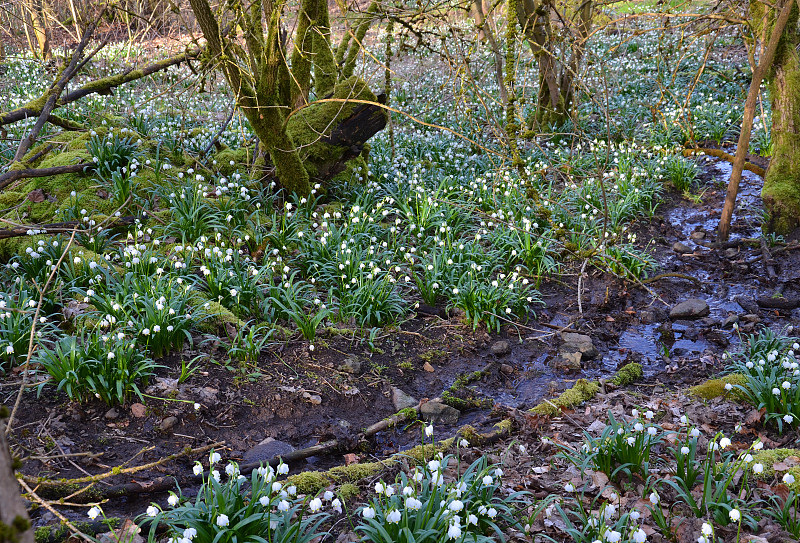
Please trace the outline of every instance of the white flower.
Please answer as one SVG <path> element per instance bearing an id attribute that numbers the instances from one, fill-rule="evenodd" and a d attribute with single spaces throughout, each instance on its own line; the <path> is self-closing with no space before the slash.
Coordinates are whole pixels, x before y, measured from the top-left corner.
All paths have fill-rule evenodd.
<path id="1" fill-rule="evenodd" d="M 281 500 L 278 505 L 278 511 L 283 512 L 284 512 L 288 511 L 290 507 L 290 503 L 289 502 L 285 500 Z"/>
<path id="2" fill-rule="evenodd" d="M 707 523 L 703 523 L 701 530 L 701 533 L 706 536 L 709 536 L 713 534 L 713 528 L 711 524 Z"/>
<path id="3" fill-rule="evenodd" d="M 279 492 L 282 488 L 282 484 L 278 482 L 274 482 L 271 487 L 273 492 Z"/>
<path id="4" fill-rule="evenodd" d="M 146 511 L 146 515 L 150 517 L 155 517 L 159 512 L 158 508 L 152 505 L 148 507 Z"/>
<path id="5" fill-rule="evenodd" d="M 731 441 L 728 437 L 724 437 L 720 439 L 719 445 L 721 449 L 724 449 L 731 445 Z"/>
<path id="6" fill-rule="evenodd" d="M 220 461 L 221 460 L 221 456 L 220 454 L 216 452 L 212 452 L 210 456 L 210 464 L 214 464 Z"/>
<path id="7" fill-rule="evenodd" d="M 448 538 L 451 539 L 458 539 L 462 536 L 462 531 L 460 525 L 456 524 L 451 524 L 448 530 Z"/>
<path id="8" fill-rule="evenodd" d="M 228 476 L 231 477 L 238 475 L 239 471 L 237 466 L 235 464 L 231 463 L 225 467 L 225 471 Z"/>
<path id="9" fill-rule="evenodd" d="M 211 476 L 218 482 L 220 482 L 220 474 L 218 470 L 212 470 L 211 472 Z"/>
<path id="10" fill-rule="evenodd" d="M 465 439 L 461 439 L 463 440 L 460 440 L 459 445 L 460 447 L 465 448 L 469 446 L 469 442 Z"/>
<path id="11" fill-rule="evenodd" d="M 440 467 L 440 462 L 437 460 L 430 460 L 428 464 L 428 469 L 432 472 L 438 471 Z"/>
<path id="12" fill-rule="evenodd" d="M 285 475 L 289 473 L 289 466 L 286 464 L 282 463 L 278 465 L 277 472 L 280 475 Z"/>
<path id="13" fill-rule="evenodd" d="M 363 518 L 368 519 L 374 519 L 375 517 L 375 510 L 370 507 L 366 507 L 362 509 L 362 514 Z"/>
<path id="14" fill-rule="evenodd" d="M 635 543 L 645 543 L 646 541 L 646 534 L 643 529 L 639 528 L 636 532 L 633 533 L 632 538 L 634 542 Z"/>
<path id="15" fill-rule="evenodd" d="M 422 506 L 422 502 L 416 498 L 410 497 L 406 499 L 405 504 L 406 508 L 412 511 L 418 511 Z"/>
<path id="16" fill-rule="evenodd" d="M 391 524 L 396 524 L 401 520 L 402 516 L 402 514 L 396 509 L 389 512 L 386 517 L 387 521 Z"/>
<path id="17" fill-rule="evenodd" d="M 788 414 L 783 417 L 784 422 L 788 423 L 786 424 L 790 424 L 792 423 L 794 419 L 792 414 Z"/>
<path id="18" fill-rule="evenodd" d="M 787 473 L 783 476 L 782 480 L 786 485 L 790 485 L 794 483 L 795 483 L 795 478 L 791 473 Z"/>
<path id="19" fill-rule="evenodd" d="M 6 354 L 12 355 L 13 353 L 14 355 L 14 349 L 13 345 L 8 345 L 6 348 Z"/>
<path id="20" fill-rule="evenodd" d="M 490 518 L 495 518 L 497 514 L 497 512 L 495 508 L 490 508 L 486 513 L 486 515 Z"/>
<path id="21" fill-rule="evenodd" d="M 565 484 L 564 489 L 567 492 L 574 492 L 575 489 L 574 486 L 570 483 L 569 482 Z"/>
<path id="22" fill-rule="evenodd" d="M 741 519 L 740 513 L 738 509 L 731 509 L 729 512 L 729 516 L 731 521 L 733 522 L 737 522 Z"/>
<path id="23" fill-rule="evenodd" d="M 337 498 L 331 502 L 331 508 L 338 513 L 342 513 L 342 505 L 341 501 Z"/>
<path id="24" fill-rule="evenodd" d="M 650 436 L 654 436 L 657 434 L 657 430 L 656 427 L 650 426 L 652 427 L 648 427 L 647 431 Z"/>
<path id="25" fill-rule="evenodd" d="M 690 448 L 686 446 L 683 446 L 681 449 L 681 454 L 686 455 L 690 453 Z"/>
<path id="26" fill-rule="evenodd" d="M 100 509 L 96 506 L 93 506 L 87 513 L 88 517 L 92 520 L 96 519 L 99 515 L 101 513 Z"/>
<path id="27" fill-rule="evenodd" d="M 614 530 L 610 530 L 604 533 L 604 539 L 610 543 L 617 543 L 620 541 L 622 533 Z"/>
<path id="28" fill-rule="evenodd" d="M 185 538 L 190 540 L 197 535 L 197 530 L 194 528 L 189 527 L 191 528 L 186 528 L 183 532 L 184 539 Z"/>
<path id="29" fill-rule="evenodd" d="M 649 497 L 651 504 L 656 505 L 658 504 L 660 500 L 659 496 L 656 492 L 652 492 Z"/>
<path id="30" fill-rule="evenodd" d="M 761 463 L 757 463 L 752 466 L 753 471 L 755 474 L 759 474 L 763 472 L 763 466 Z"/>
<path id="31" fill-rule="evenodd" d="M 328 501 L 332 500 L 334 496 L 333 492 L 330 491 L 326 491 L 323 495 L 323 499 L 326 501 Z"/>
<path id="32" fill-rule="evenodd" d="M 322 500 L 317 497 L 317 498 L 312 499 L 309 503 L 309 509 L 313 512 L 317 512 L 321 509 L 322 505 Z"/>
<path id="33" fill-rule="evenodd" d="M 464 507 L 463 503 L 459 500 L 455 500 L 449 504 L 448 509 L 453 512 L 460 512 Z"/>
<path id="34" fill-rule="evenodd" d="M 170 506 L 174 507 L 178 504 L 179 500 L 179 499 L 176 495 L 171 493 L 167 501 Z"/>
<path id="35" fill-rule="evenodd" d="M 492 485 L 493 481 L 493 478 L 489 475 L 487 475 L 483 477 L 482 482 L 484 486 L 487 486 Z"/>
<path id="36" fill-rule="evenodd" d="M 222 514 L 217 517 L 216 524 L 220 527 L 225 527 L 229 525 L 229 519 L 227 515 L 223 514 Z"/>
<path id="37" fill-rule="evenodd" d="M 434 429 L 432 424 L 425 428 L 425 433 L 427 437 L 431 437 L 433 434 Z"/>
<path id="38" fill-rule="evenodd" d="M 382 494 L 385 492 L 386 488 L 385 484 L 382 482 L 377 482 L 374 487 L 375 492 L 378 494 Z"/>
<path id="39" fill-rule="evenodd" d="M 494 476 L 498 477 L 499 478 L 503 476 L 503 472 L 502 469 L 498 468 L 494 470 Z"/>
<path id="40" fill-rule="evenodd" d="M 193 473 L 195 476 L 199 476 L 203 474 L 203 466 L 198 462 L 196 462 L 193 468 Z"/>

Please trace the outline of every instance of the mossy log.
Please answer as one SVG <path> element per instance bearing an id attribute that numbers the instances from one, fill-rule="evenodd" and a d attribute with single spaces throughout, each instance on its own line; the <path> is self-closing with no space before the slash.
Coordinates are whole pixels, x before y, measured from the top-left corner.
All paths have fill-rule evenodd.
<path id="1" fill-rule="evenodd" d="M 44 177 L 48 177 L 53 175 L 57 175 L 83 172 L 85 168 L 94 164 L 88 163 L 76 164 L 37 169 L 33 168 L 13 169 L 1 175 L 0 176 L 0 191 L 15 181 L 22 179 Z"/>
<path id="2" fill-rule="evenodd" d="M 39 225 L 28 225 L 4 229 L 0 229 L 0 240 L 30 235 L 33 231 L 38 234 L 50 234 L 70 232 L 77 227 L 81 229 L 83 223 L 76 221 L 65 222 Z M 115 220 L 106 226 L 106 228 L 113 228 L 132 225 L 137 217 L 133 216 L 126 216 Z"/>

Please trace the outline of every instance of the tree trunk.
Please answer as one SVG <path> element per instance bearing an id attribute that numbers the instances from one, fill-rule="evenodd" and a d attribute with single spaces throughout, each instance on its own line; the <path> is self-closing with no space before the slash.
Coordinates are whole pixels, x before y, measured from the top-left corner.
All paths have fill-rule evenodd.
<path id="1" fill-rule="evenodd" d="M 13 470 L 13 462 L 6 438 L 6 429 L 4 421 L 8 414 L 8 410 L 0 404 L 0 543 L 34 543 L 34 534 L 25 505 L 19 493 L 19 486 Z"/>
<path id="2" fill-rule="evenodd" d="M 766 173 L 762 195 L 769 217 L 766 227 L 769 231 L 785 235 L 790 233 L 800 226 L 800 61 L 797 50 L 800 39 L 797 32 L 798 20 L 798 7 L 795 2 L 789 21 L 786 26 L 769 77 L 769 89 L 772 107 L 772 127 L 773 155 Z"/>

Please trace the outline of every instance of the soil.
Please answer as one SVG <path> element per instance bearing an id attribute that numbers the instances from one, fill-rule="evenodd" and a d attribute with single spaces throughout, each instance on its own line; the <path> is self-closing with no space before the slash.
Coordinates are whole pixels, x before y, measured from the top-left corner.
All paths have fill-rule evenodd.
<path id="1" fill-rule="evenodd" d="M 607 377 L 630 361 L 642 363 L 646 379 L 626 390 L 604 394 L 573 416 L 588 423 L 619 395 L 631 394 L 650 402 L 721 371 L 723 351 L 738 343 L 738 334 L 721 324 L 730 315 L 739 315 L 743 331 L 761 324 L 777 328 L 800 324 L 799 311 L 761 310 L 754 300 L 772 296 L 779 283 L 786 298 L 795 298 L 800 267 L 800 250 L 774 251 L 773 262 L 779 281 L 770 284 L 760 246 L 746 241 L 760 236 L 760 178 L 745 172 L 732 228 L 732 239 L 740 242 L 718 250 L 706 247 L 713 240 L 730 165 L 713 160 L 704 165 L 702 198 L 696 204 L 668 191 L 657 216 L 634 227 L 639 241 L 649 247 L 660 265 L 657 272 L 695 277 L 697 283 L 673 275 L 644 284 L 628 283 L 596 270 L 586 272 L 579 303 L 577 269 L 540 285 L 546 305 L 526 326 L 506 326 L 499 335 L 473 329 L 440 308 L 424 308 L 394 329 L 383 329 L 371 342 L 343 327 L 321 330 L 311 352 L 307 340 L 268 348 L 254 365 L 227 369 L 221 346 L 208 337 L 196 337 L 192 349 L 162 361 L 165 367 L 147 390 L 144 404 L 110 409 L 99 401 L 78 406 L 48 386 L 38 396 L 35 388 L 25 393 L 14 425 L 13 447 L 24 460 L 23 474 L 53 478 L 73 478 L 107 471 L 116 465 L 140 465 L 191 448 L 221 441 L 225 459 L 241 459 L 247 451 L 269 436 L 299 449 L 334 438 L 343 446 L 334 454 L 312 457 L 291 467 L 293 472 L 322 469 L 344 463 L 345 453 L 356 453 L 355 461 L 380 458 L 420 443 L 421 423 L 402 425 L 378 434 L 367 446 L 358 439 L 364 428 L 397 412 L 390 397 L 393 385 L 419 400 L 438 398 L 461 376 L 484 369 L 483 377 L 452 392 L 470 404 L 454 425 L 437 424 L 438 437 L 451 436 L 464 423 L 486 432 L 498 421 L 498 409 L 523 411 L 561 391 L 580 377 Z M 600 354 L 578 373 L 567 374 L 553 367 L 561 341 L 558 328 L 589 334 Z M 508 460 L 521 488 L 538 485 L 528 475 L 543 445 L 532 437 L 537 432 L 557 435 L 564 430 L 564 421 L 518 432 L 512 439 L 529 443 L 527 460 Z M 190 455 L 131 476 L 114 476 L 101 484 L 150 481 L 165 475 L 175 475 L 185 492 L 191 485 L 191 466 L 201 455 Z M 711 315 L 696 321 L 669 321 L 669 308 L 688 298 L 705 299 Z M 115 500 L 104 505 L 107 514 L 134 518 L 151 500 L 163 501 L 164 494 L 147 494 L 139 498 Z M 163 378 L 180 372 L 181 363 L 205 354 L 199 370 L 179 385 Z M 12 404 L 18 388 L 11 381 L 2 385 L 0 403 Z M 51 514 L 39 509 L 34 515 L 37 526 L 54 520 Z M 511 347 L 507 354 L 492 354 L 495 343 L 506 339 Z M 671 248 L 679 240 L 695 252 L 681 256 Z M 67 517 L 84 520 L 84 510 L 64 508 Z"/>

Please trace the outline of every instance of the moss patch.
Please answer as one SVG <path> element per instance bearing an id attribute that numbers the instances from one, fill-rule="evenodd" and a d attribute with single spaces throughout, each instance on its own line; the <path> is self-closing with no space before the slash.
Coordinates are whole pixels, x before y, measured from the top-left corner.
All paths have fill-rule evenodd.
<path id="1" fill-rule="evenodd" d="M 558 397 L 552 400 L 543 402 L 531 409 L 532 412 L 543 415 L 553 416 L 558 414 L 564 409 L 575 407 L 591 399 L 596 395 L 600 388 L 599 383 L 583 379 L 579 379 L 574 386 L 560 394 Z"/>
<path id="2" fill-rule="evenodd" d="M 643 377 L 643 369 L 641 365 L 637 363 L 631 363 L 619 369 L 615 375 L 609 380 L 609 383 L 618 386 L 627 386 L 637 381 Z"/>
<path id="3" fill-rule="evenodd" d="M 800 449 L 778 448 L 780 449 L 763 450 L 754 455 L 753 460 L 749 465 L 752 469 L 753 464 L 760 463 L 763 467 L 763 472 L 759 474 L 753 474 L 755 478 L 766 480 L 770 479 L 776 475 L 773 465 L 784 460 L 789 457 L 800 457 Z M 781 478 L 785 472 L 794 476 L 795 482 L 787 486 L 795 492 L 800 491 L 800 466 L 795 466 L 786 471 L 780 471 Z"/>
<path id="4" fill-rule="evenodd" d="M 745 376 L 738 374 L 732 374 L 716 379 L 711 379 L 699 385 L 694 386 L 689 389 L 689 394 L 708 401 L 709 400 L 729 394 L 734 398 L 738 400 L 742 400 L 743 396 L 741 392 L 734 388 L 729 392 L 725 387 L 729 384 L 734 387 L 737 385 L 744 386 L 747 382 Z"/>
<path id="5" fill-rule="evenodd" d="M 353 483 L 380 473 L 385 468 L 384 464 L 377 462 L 369 463 L 357 463 L 346 466 L 338 466 L 331 469 L 328 473 L 333 480 L 340 483 L 345 482 Z"/>

